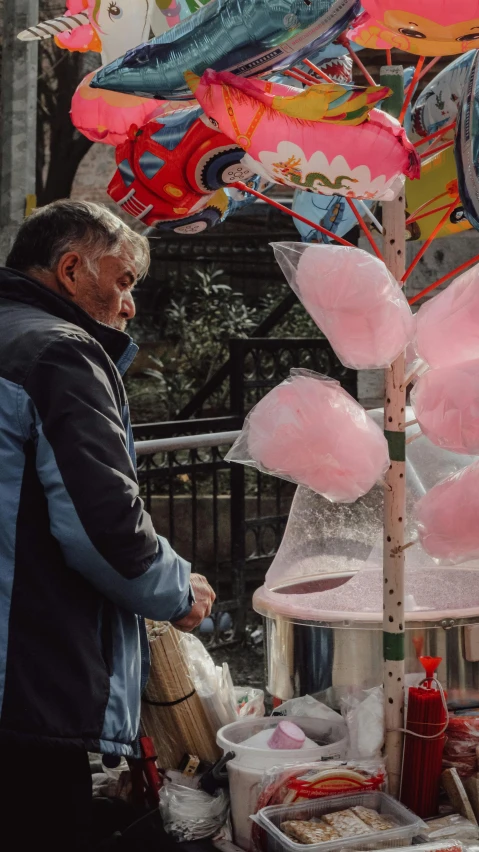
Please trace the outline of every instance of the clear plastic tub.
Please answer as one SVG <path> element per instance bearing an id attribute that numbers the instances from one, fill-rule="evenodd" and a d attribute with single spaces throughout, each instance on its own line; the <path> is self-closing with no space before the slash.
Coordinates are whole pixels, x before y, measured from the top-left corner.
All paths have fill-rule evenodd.
<path id="1" fill-rule="evenodd" d="M 367 792 L 359 794 L 342 796 L 334 796 L 290 806 L 285 805 L 265 807 L 254 817 L 258 825 L 265 830 L 267 839 L 264 848 L 268 852 L 298 852 L 307 849 L 313 852 L 333 852 L 344 849 L 369 850 L 409 846 L 414 838 L 424 830 L 426 824 L 409 810 L 390 796 L 381 792 Z M 318 844 L 305 844 L 294 842 L 279 829 L 282 823 L 289 820 L 307 820 L 319 819 L 324 815 L 354 807 L 360 806 L 372 809 L 389 818 L 396 824 L 393 829 L 358 836 L 344 837 L 334 841 L 323 842 Z"/>

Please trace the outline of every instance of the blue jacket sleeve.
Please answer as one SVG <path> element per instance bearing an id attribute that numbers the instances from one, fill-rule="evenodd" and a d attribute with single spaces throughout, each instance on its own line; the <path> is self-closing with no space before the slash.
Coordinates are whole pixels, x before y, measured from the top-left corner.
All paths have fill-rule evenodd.
<path id="1" fill-rule="evenodd" d="M 119 606 L 155 620 L 175 621 L 190 611 L 190 565 L 179 557 L 164 538 L 157 536 L 140 496 L 135 469 L 129 454 L 122 411 L 126 404 L 121 378 L 101 346 L 79 329 L 53 340 L 41 354 L 28 376 L 25 387 L 34 408 L 37 471 L 48 500 L 51 530 L 63 552 L 67 565 L 83 574 L 97 589 Z"/>

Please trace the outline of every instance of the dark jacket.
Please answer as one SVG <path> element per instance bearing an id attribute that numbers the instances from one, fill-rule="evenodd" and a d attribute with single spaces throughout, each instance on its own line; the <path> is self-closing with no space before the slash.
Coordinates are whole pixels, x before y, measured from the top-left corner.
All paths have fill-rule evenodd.
<path id="1" fill-rule="evenodd" d="M 139 727 L 140 697 L 147 675 L 148 653 L 143 617 L 175 621 L 190 610 L 189 567 L 154 530 L 139 494 L 127 402 L 121 377 L 138 351 L 128 335 L 96 322 L 80 308 L 34 280 L 6 268 L 0 271 L 0 742 L 15 739 L 130 755 Z"/>

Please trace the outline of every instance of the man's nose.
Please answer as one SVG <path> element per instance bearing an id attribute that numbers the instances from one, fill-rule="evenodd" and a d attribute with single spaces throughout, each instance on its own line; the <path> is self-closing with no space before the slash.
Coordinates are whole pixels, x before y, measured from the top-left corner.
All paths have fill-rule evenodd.
<path id="1" fill-rule="evenodd" d="M 136 309 L 135 304 L 133 297 L 130 293 L 125 293 L 122 298 L 121 313 L 124 318 L 128 320 L 133 319 L 136 313 Z"/>

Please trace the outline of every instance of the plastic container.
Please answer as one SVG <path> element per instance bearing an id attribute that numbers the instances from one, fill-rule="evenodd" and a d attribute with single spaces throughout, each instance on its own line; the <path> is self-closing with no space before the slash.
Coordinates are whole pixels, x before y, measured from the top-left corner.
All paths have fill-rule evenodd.
<path id="1" fill-rule="evenodd" d="M 375 810 L 380 814 L 391 818 L 397 824 L 393 829 L 357 836 L 316 844 L 307 844 L 307 849 L 311 852 L 333 852 L 344 849 L 369 850 L 409 846 L 414 838 L 423 832 L 426 824 L 413 813 L 390 796 L 381 792 L 366 792 L 357 795 L 334 796 L 290 806 L 286 805 L 272 806 L 264 808 L 255 816 L 255 820 L 266 833 L 265 852 L 297 852 L 305 849 L 305 844 L 297 843 L 286 836 L 279 828 L 282 823 L 289 820 L 305 820 L 320 819 L 323 815 L 357 806 L 361 806 Z"/>
<path id="2" fill-rule="evenodd" d="M 248 739 L 267 729 L 273 729 L 282 721 L 282 717 L 256 718 L 249 717 L 230 724 L 219 730 L 217 734 L 217 742 L 224 754 L 233 753 L 235 758 L 228 762 L 227 767 L 230 791 L 232 823 L 235 843 L 242 849 L 248 850 L 250 846 L 252 825 L 250 817 L 255 811 L 260 792 L 264 769 L 278 765 L 292 765 L 329 759 L 342 759 L 346 757 L 348 743 L 346 727 L 342 720 L 338 722 L 304 717 L 294 717 L 294 721 L 304 732 L 307 738 L 319 743 L 313 747 L 306 747 L 296 750 L 273 750 L 266 747 L 259 748 L 242 744 Z"/>

